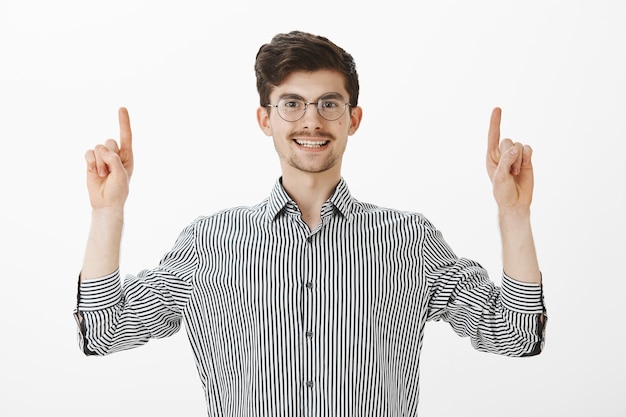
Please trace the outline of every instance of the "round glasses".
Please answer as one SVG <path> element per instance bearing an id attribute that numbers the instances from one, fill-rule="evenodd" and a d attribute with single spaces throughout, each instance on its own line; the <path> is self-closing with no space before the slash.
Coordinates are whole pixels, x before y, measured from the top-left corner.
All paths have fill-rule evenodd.
<path id="1" fill-rule="evenodd" d="M 281 98 L 277 105 L 267 104 L 266 107 L 272 107 L 277 109 L 278 113 L 283 120 L 290 122 L 296 122 L 304 116 L 309 105 L 315 105 L 320 116 L 326 120 L 331 121 L 337 120 L 345 113 L 345 109 L 352 104 L 347 103 L 340 97 L 322 97 L 316 102 L 307 102 L 300 98 Z"/>

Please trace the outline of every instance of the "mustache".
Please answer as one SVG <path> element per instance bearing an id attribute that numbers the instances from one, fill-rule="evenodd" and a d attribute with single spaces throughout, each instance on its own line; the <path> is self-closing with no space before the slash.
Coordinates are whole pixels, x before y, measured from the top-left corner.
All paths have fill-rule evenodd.
<path id="1" fill-rule="evenodd" d="M 334 139 L 333 135 L 327 132 L 323 131 L 295 131 L 289 136 L 293 137 L 302 138 L 313 138 Z"/>

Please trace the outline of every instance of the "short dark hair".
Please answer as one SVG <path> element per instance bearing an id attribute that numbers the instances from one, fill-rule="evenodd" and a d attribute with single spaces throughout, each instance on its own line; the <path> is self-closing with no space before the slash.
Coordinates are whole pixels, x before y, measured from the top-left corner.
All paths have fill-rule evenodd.
<path id="1" fill-rule="evenodd" d="M 269 105 L 269 97 L 273 88 L 277 86 L 289 75 L 294 72 L 301 71 L 311 72 L 324 69 L 337 71 L 345 76 L 345 88 L 349 95 L 349 102 L 354 106 L 358 105 L 359 86 L 357 70 L 353 57 L 343 49 L 324 37 L 300 31 L 292 31 L 275 35 L 270 42 L 261 46 L 256 56 L 255 67 L 257 86 L 261 106 Z"/>

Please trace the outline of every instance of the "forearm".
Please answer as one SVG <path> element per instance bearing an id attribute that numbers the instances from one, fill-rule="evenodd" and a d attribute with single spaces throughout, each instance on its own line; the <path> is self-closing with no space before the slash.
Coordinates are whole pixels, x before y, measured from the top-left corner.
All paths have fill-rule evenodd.
<path id="1" fill-rule="evenodd" d="M 500 209 L 499 216 L 499 221 L 502 244 L 503 267 L 505 273 L 510 277 L 518 281 L 541 284 L 541 276 L 532 231 L 530 220 L 530 208 L 515 209 Z"/>
<path id="2" fill-rule="evenodd" d="M 111 273 L 119 268 L 120 250 L 123 225 L 123 209 L 107 209 L 92 210 L 91 225 L 89 234 L 82 268 L 80 276 L 82 281 L 85 281 L 105 276 Z"/>

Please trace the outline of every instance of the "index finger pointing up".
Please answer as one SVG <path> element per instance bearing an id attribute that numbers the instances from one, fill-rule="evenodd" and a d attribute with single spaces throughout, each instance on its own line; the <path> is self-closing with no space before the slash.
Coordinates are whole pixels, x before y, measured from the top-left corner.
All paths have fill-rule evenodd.
<path id="1" fill-rule="evenodd" d="M 500 137 L 500 132 L 501 110 L 499 107 L 495 107 L 492 112 L 491 116 L 489 129 L 488 134 L 488 152 L 497 151 L 499 147 Z"/>
<path id="2" fill-rule="evenodd" d="M 128 112 L 125 107 L 121 107 L 118 112 L 120 132 L 120 151 L 132 151 L 132 134 L 130 124 L 130 120 Z"/>

